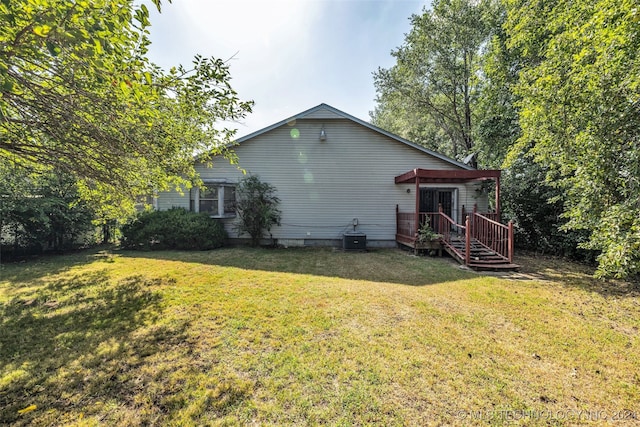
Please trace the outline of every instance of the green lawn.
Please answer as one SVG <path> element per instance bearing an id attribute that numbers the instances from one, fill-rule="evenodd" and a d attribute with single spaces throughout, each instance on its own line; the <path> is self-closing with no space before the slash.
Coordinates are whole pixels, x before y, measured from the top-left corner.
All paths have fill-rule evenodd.
<path id="1" fill-rule="evenodd" d="M 623 417 L 614 425 L 633 425 L 640 414 L 640 293 L 635 284 L 593 281 L 585 268 L 549 259 L 520 258 L 524 273 L 507 279 L 465 271 L 445 259 L 419 258 L 398 250 L 346 253 L 329 249 L 278 250 L 238 248 L 204 252 L 89 252 L 3 266 L 0 279 L 0 424 L 31 425 L 234 425 L 238 424 L 423 425 L 513 424 L 532 425 L 567 425 L 601 423 L 604 417 Z"/>

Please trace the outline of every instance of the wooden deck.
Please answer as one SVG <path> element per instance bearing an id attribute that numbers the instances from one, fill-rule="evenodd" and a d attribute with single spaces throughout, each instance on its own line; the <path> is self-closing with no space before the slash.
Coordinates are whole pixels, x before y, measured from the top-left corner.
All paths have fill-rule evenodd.
<path id="1" fill-rule="evenodd" d="M 428 219 L 433 229 L 443 236 L 439 243 L 445 251 L 460 263 L 476 270 L 513 270 L 521 267 L 512 262 L 513 250 L 513 224 L 505 225 L 476 212 L 466 217 L 464 226 L 456 223 L 442 212 L 419 213 L 418 222 L 423 223 Z M 417 251 L 420 245 L 417 241 L 416 215 L 412 213 L 397 212 L 397 227 L 396 242 Z"/>
<path id="2" fill-rule="evenodd" d="M 420 243 L 415 239 L 408 236 L 398 235 L 397 233 L 396 238 L 396 242 L 406 247 L 413 249 L 414 253 L 418 253 L 421 251 L 435 251 L 438 256 L 442 256 L 442 252 L 444 247 L 440 239 L 431 241 L 427 243 Z"/>

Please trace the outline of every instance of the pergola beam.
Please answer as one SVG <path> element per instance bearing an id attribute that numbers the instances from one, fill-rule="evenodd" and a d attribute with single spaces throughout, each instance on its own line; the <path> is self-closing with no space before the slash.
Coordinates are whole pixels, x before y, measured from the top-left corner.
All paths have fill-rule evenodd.
<path id="1" fill-rule="evenodd" d="M 493 179 L 499 179 L 501 172 L 500 170 L 449 170 L 421 169 L 418 168 L 395 177 L 395 184 L 408 183 L 414 183 L 417 181 L 420 183 L 445 182 L 462 182 L 482 180 Z"/>

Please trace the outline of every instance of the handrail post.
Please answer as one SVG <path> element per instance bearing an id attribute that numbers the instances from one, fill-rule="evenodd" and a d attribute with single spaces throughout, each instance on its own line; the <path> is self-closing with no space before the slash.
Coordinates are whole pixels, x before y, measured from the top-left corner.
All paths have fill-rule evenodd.
<path id="1" fill-rule="evenodd" d="M 417 169 L 414 169 L 416 178 L 415 183 L 415 211 L 414 236 L 417 236 L 419 231 L 420 226 L 419 222 L 420 218 L 419 211 L 420 213 L 420 180 L 417 175 Z"/>
<path id="2" fill-rule="evenodd" d="M 508 257 L 509 263 L 513 262 L 514 243 L 513 222 L 509 220 L 508 227 Z"/>
<path id="3" fill-rule="evenodd" d="M 469 221 L 469 216 L 467 214 L 465 221 L 465 265 L 469 266 L 470 262 L 470 256 L 471 238 L 469 230 L 470 220 Z"/>
<path id="4" fill-rule="evenodd" d="M 396 204 L 396 234 L 401 234 L 399 233 L 400 229 L 400 225 L 399 212 L 399 206 L 400 205 Z"/>
<path id="5" fill-rule="evenodd" d="M 496 220 L 501 223 L 501 217 L 500 196 L 500 176 L 498 175 L 495 180 L 495 200 Z"/>

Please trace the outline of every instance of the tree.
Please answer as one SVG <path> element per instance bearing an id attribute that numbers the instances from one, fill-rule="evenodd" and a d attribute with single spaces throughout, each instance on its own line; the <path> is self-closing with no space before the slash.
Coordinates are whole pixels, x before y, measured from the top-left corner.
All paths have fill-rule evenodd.
<path id="1" fill-rule="evenodd" d="M 196 56 L 190 68 L 179 66 L 165 72 L 147 59 L 149 15 L 146 5 L 127 0 L 61 1 L 49 0 L 0 1 L 0 114 L 0 161 L 35 171 L 54 168 L 76 176 L 83 195 L 88 198 L 109 200 L 114 210 L 133 205 L 135 197 L 197 179 L 193 164 L 193 156 L 196 152 L 206 160 L 209 155 L 226 153 L 235 131 L 215 125 L 222 120 L 238 120 L 250 112 L 252 103 L 240 101 L 230 85 L 229 66 L 221 60 Z M 152 0 L 159 10 L 161 0 Z"/>
<path id="2" fill-rule="evenodd" d="M 431 10 L 425 9 L 421 15 L 413 15 L 411 19 L 412 29 L 406 36 L 404 44 L 392 53 L 398 63 L 389 69 L 379 69 L 374 75 L 378 104 L 371 116 L 374 124 L 415 140 L 459 159 L 474 151 L 474 125 L 476 118 L 475 109 L 481 81 L 479 77 L 482 48 L 491 33 L 486 19 L 490 14 L 491 2 L 467 0 L 434 0 Z"/>
<path id="3" fill-rule="evenodd" d="M 281 216 L 281 212 L 278 208 L 280 199 L 276 196 L 276 188 L 268 183 L 261 182 L 258 176 L 250 175 L 241 180 L 236 188 L 237 201 L 236 208 L 239 217 L 239 221 L 236 228 L 240 234 L 245 233 L 250 235 L 252 246 L 258 246 L 265 232 L 270 232 L 272 226 L 276 225 L 280 225 Z"/>
<path id="4" fill-rule="evenodd" d="M 583 247 L 601 251 L 597 276 L 627 277 L 640 271 L 640 135 L 640 12 L 635 1 L 606 0 L 543 2 L 506 0 L 507 16 L 505 27 L 509 38 L 508 47 L 520 57 L 522 66 L 515 92 L 518 97 L 519 119 L 523 134 L 510 153 L 509 165 L 527 153 L 547 169 L 546 181 L 562 191 L 564 205 L 565 229 L 584 230 L 590 235 Z"/>
<path id="5" fill-rule="evenodd" d="M 15 173 L 11 175 L 5 174 L 6 179 L 0 181 L 0 232 L 4 238 L 9 235 L 12 239 L 13 253 L 39 253 L 45 250 L 60 251 L 87 243 L 78 239 L 92 235 L 95 228 L 93 224 L 94 212 L 90 205 L 81 199 L 74 178 L 64 173 L 52 173 L 27 175 Z"/>
<path id="6" fill-rule="evenodd" d="M 519 56 L 507 48 L 508 38 L 503 26 L 506 19 L 506 10 L 501 7 L 496 7 L 487 19 L 488 25 L 491 30 L 491 37 L 482 58 L 481 83 L 482 89 L 476 104 L 477 119 L 475 123 L 476 148 L 479 163 L 485 168 L 500 168 L 512 146 L 516 143 L 521 133 L 517 108 L 518 98 L 513 89 L 517 83 L 521 65 Z M 519 173 L 525 171 L 521 169 Z"/>
<path id="7" fill-rule="evenodd" d="M 515 242 L 517 247 L 535 251 L 539 253 L 545 253 L 593 263 L 597 252 L 579 248 L 580 245 L 588 241 L 588 234 L 583 230 L 564 230 L 567 220 L 563 215 L 563 199 L 561 190 L 545 181 L 547 170 L 544 166 L 534 162 L 531 155 L 525 155 L 514 162 L 502 173 L 502 207 L 503 217 L 514 221 L 515 229 Z"/>

